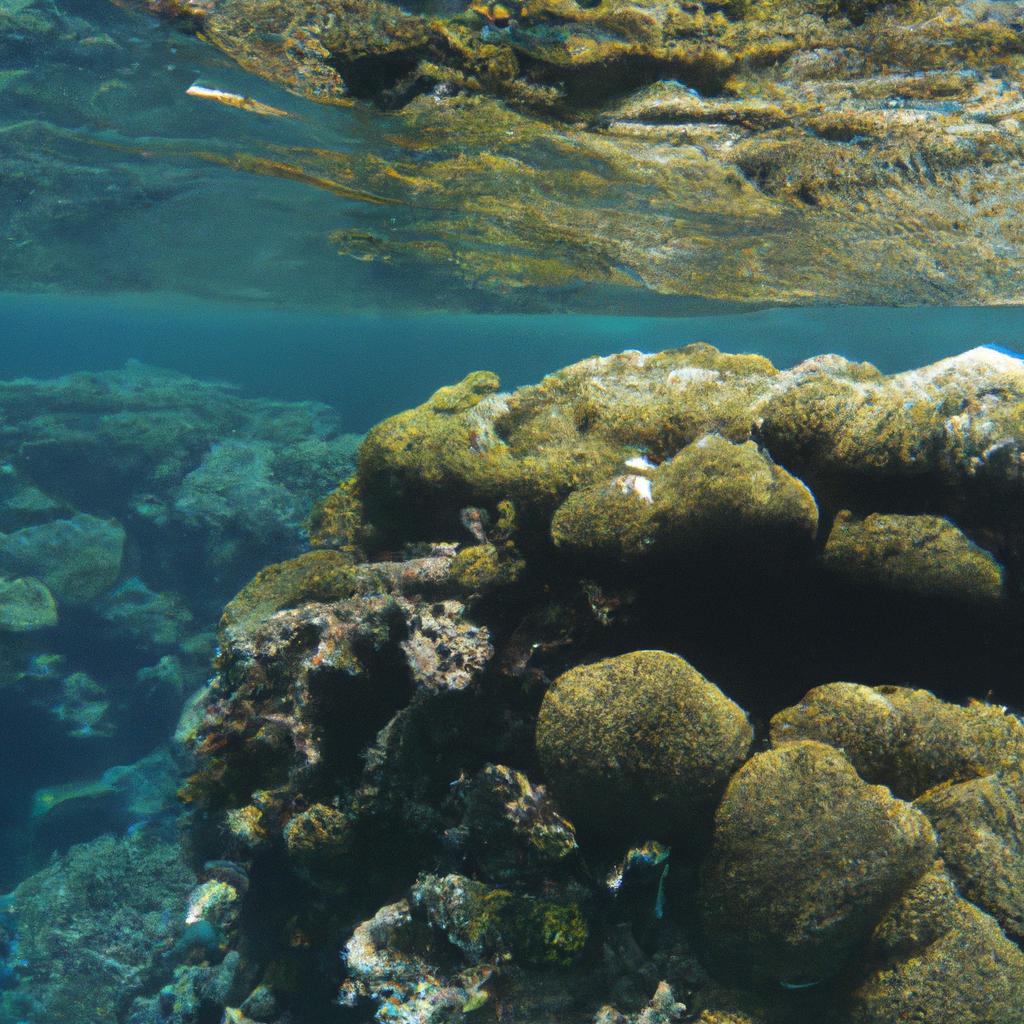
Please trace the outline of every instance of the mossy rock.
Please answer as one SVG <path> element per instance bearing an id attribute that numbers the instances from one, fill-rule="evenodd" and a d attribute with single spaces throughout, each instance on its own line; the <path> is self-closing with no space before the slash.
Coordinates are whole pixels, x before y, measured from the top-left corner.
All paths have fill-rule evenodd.
<path id="1" fill-rule="evenodd" d="M 840 511 L 836 517 L 822 556 L 822 565 L 830 572 L 853 585 L 946 600 L 974 602 L 996 602 L 1004 596 L 1004 575 L 1002 567 L 991 554 L 973 543 L 949 519 L 928 515 L 871 514 L 861 520 L 849 511 Z"/>
<path id="2" fill-rule="evenodd" d="M 350 558 L 337 551 L 326 549 L 307 552 L 293 559 L 268 566 L 259 572 L 225 607 L 219 630 L 242 630 L 280 610 L 297 607 L 305 603 L 341 600 L 352 596 L 355 584 L 355 571 Z"/>
<path id="3" fill-rule="evenodd" d="M 289 858 L 299 872 L 312 882 L 336 887 L 344 882 L 343 861 L 351 847 L 351 830 L 349 821 L 343 813 L 334 807 L 320 803 L 316 803 L 290 818 L 283 830 L 284 839 Z"/>
<path id="4" fill-rule="evenodd" d="M 25 633 L 57 625 L 58 615 L 56 602 L 46 585 L 39 580 L 29 577 L 22 577 L 12 580 L 0 579 L 0 632 Z"/>
<path id="5" fill-rule="evenodd" d="M 453 874 L 442 877 L 427 875 L 420 878 L 412 891 L 412 905 L 424 912 L 431 925 L 445 933 L 471 964 L 497 956 L 527 964 L 567 967 L 582 954 L 590 932 L 581 906 L 573 900 L 540 899 L 487 885 L 460 875 Z"/>
<path id="6" fill-rule="evenodd" d="M 554 796 L 576 825 L 615 836 L 674 837 L 700 842 L 709 827 L 712 810 L 730 775 L 743 762 L 753 737 L 745 712 L 681 658 L 662 651 L 639 651 L 569 670 L 556 679 L 545 695 L 537 722 L 536 745 L 542 768 Z"/>
<path id="7" fill-rule="evenodd" d="M 929 1024 L 1020 1024 L 1024 997 L 1024 954 L 1000 929 L 995 920 L 961 897 L 938 865 L 897 901 L 879 925 L 873 943 L 882 963 L 844 999 L 845 1011 L 837 1016 L 846 1024 L 891 1024 L 896 1021 L 920 1021 Z"/>
<path id="8" fill-rule="evenodd" d="M 311 546 L 318 548 L 329 548 L 342 551 L 353 561 L 359 560 L 374 541 L 374 531 L 365 521 L 362 503 L 358 495 L 358 482 L 354 476 L 345 481 L 314 505 L 305 523 L 305 527 Z"/>
<path id="9" fill-rule="evenodd" d="M 930 867 L 937 851 L 934 833 L 926 818 L 881 787 L 866 785 L 840 751 L 817 742 L 801 741 L 755 755 L 734 775 L 716 812 L 713 843 L 703 871 L 700 901 L 707 943 L 723 977 L 794 985 L 818 983 L 836 974 L 869 937 L 889 905 Z"/>
<path id="10" fill-rule="evenodd" d="M 500 549 L 494 544 L 486 543 L 461 549 L 452 560 L 450 571 L 450 580 L 459 591 L 470 595 L 481 594 L 515 583 L 525 567 L 525 563 L 512 551 Z"/>
<path id="11" fill-rule="evenodd" d="M 358 454 L 358 491 L 374 524 L 380 526 L 386 536 L 424 539 L 424 527 L 455 530 L 457 510 L 465 504 L 491 504 L 507 493 L 512 467 L 508 453 L 492 427 L 500 381 L 493 373 L 473 372 L 458 384 L 440 389 L 422 405 L 385 420 L 368 433 Z"/>
<path id="12" fill-rule="evenodd" d="M 423 405 L 395 416 L 371 430 L 360 451 L 356 490 L 367 524 L 380 529 L 385 543 L 449 535 L 457 526 L 459 508 L 470 505 L 493 509 L 503 498 L 514 501 L 525 545 L 546 544 L 551 516 L 572 492 L 607 481 L 632 457 L 647 455 L 660 462 L 707 433 L 715 433 L 738 443 L 748 440 L 756 403 L 763 399 L 776 370 L 764 357 L 724 355 L 709 345 L 693 345 L 653 355 L 631 352 L 580 362 L 507 396 L 496 394 L 500 383 L 492 373 L 472 373 L 457 385 L 441 389 Z"/>
<path id="13" fill-rule="evenodd" d="M 962 895 L 995 918 L 1007 935 L 1019 944 L 1024 942 L 1024 774 L 1019 770 L 1010 770 L 960 783 L 943 785 L 927 792 L 914 803 L 929 818 L 937 832 L 941 854 Z"/>
<path id="14" fill-rule="evenodd" d="M 921 368 L 886 377 L 869 364 L 855 364 L 831 355 L 800 363 L 762 409 L 760 436 L 775 457 L 807 480 L 845 478 L 845 492 L 855 498 L 865 483 L 888 493 L 909 488 L 929 496 L 933 503 L 948 503 L 952 494 L 965 491 L 981 496 L 1020 494 L 1019 458 L 1024 445 L 1024 375 L 1020 360 L 984 346 Z M 1020 523 L 1021 505 L 1007 506 L 997 497 L 1005 514 Z"/>
<path id="15" fill-rule="evenodd" d="M 944 702 L 929 691 L 893 686 L 871 687 L 849 683 L 830 683 L 810 690 L 800 703 L 777 713 L 770 723 L 771 740 L 776 747 L 795 740 L 814 739 L 842 750 L 866 782 L 886 785 L 899 797 L 909 800 L 946 781 L 962 781 L 1018 765 L 1024 757 L 1024 724 L 1004 708 L 975 700 L 964 706 Z"/>
<path id="16" fill-rule="evenodd" d="M 619 476 L 612 482 L 574 492 L 556 512 L 552 522 L 552 535 L 556 545 L 582 556 L 599 555 L 625 561 L 644 556 L 693 559 L 731 548 L 780 553 L 804 542 L 809 552 L 817 527 L 818 511 L 815 499 L 805 485 L 761 453 L 754 442 L 734 443 L 718 435 L 703 435 L 662 465 L 647 468 L 637 459 L 637 472 Z"/>

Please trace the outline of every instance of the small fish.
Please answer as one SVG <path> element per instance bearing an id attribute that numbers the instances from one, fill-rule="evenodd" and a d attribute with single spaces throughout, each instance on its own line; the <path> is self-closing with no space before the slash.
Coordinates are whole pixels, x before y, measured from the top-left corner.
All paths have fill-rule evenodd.
<path id="1" fill-rule="evenodd" d="M 290 118 L 294 116 L 288 112 L 245 96 L 199 85 L 194 83 L 186 90 L 186 94 L 191 96 L 215 101 L 239 109 L 265 116 L 282 117 Z"/>

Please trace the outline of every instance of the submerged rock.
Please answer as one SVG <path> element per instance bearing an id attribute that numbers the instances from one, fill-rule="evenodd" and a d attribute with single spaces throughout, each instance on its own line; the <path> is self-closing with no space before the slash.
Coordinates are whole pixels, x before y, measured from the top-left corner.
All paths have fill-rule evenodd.
<path id="1" fill-rule="evenodd" d="M 779 712 L 771 721 L 771 739 L 776 746 L 802 739 L 817 740 L 841 749 L 863 778 L 872 783 L 886 785 L 898 796 L 909 800 L 942 783 L 963 781 L 1005 768 L 1015 768 L 1024 753 L 1024 724 L 1004 708 L 974 700 L 965 707 L 944 702 L 928 691 L 892 686 L 870 687 L 847 683 L 832 683 L 811 690 L 799 704 Z"/>
<path id="2" fill-rule="evenodd" d="M 676 836 L 698 844 L 710 822 L 712 808 L 733 771 L 743 762 L 753 737 L 745 713 L 680 657 L 660 651 L 641 651 L 573 669 L 557 679 L 544 697 L 537 724 L 537 754 L 555 795 L 577 823 L 604 835 Z"/>
<path id="3" fill-rule="evenodd" d="M 554 874 L 574 860 L 579 849 L 573 825 L 561 815 L 543 787 L 533 785 L 525 774 L 501 765 L 488 765 L 458 787 L 465 808 L 462 823 L 448 834 L 450 839 L 464 849 L 474 867 L 486 880 L 510 884 Z"/>
<path id="4" fill-rule="evenodd" d="M 461 876 L 449 875 L 442 878 L 427 875 L 418 881 L 411 894 L 411 905 L 425 913 L 429 923 L 443 932 L 472 964 L 491 958 L 511 958 L 519 962 L 568 966 L 580 956 L 587 940 L 588 928 L 584 914 L 577 903 L 540 900 L 483 884 Z"/>
<path id="5" fill-rule="evenodd" d="M 22 577 L 11 580 L 0 580 L 0 632 L 24 633 L 55 626 L 58 622 L 58 610 L 53 596 L 44 583 L 30 577 Z"/>
<path id="6" fill-rule="evenodd" d="M 931 820 L 938 836 L 940 853 L 961 894 L 996 919 L 1009 938 L 1020 944 L 1024 938 L 1024 776 L 1018 768 L 963 782 L 940 785 L 921 796 L 914 804 Z"/>
<path id="7" fill-rule="evenodd" d="M 221 621 L 221 629 L 240 629 L 264 619 L 274 612 L 307 603 L 348 597 L 354 588 L 355 579 L 351 561 L 340 554 L 329 550 L 315 550 L 301 555 L 287 562 L 276 563 L 261 570 L 225 607 Z"/>
<path id="8" fill-rule="evenodd" d="M 675 557 L 716 540 L 724 545 L 776 531 L 783 538 L 810 541 L 822 503 L 829 520 L 844 511 L 831 546 L 836 565 L 844 527 L 892 503 L 919 508 L 919 516 L 865 518 L 921 537 L 934 535 L 932 546 L 918 552 L 906 534 L 903 561 L 893 563 L 906 582 L 928 561 L 939 593 L 950 592 L 953 570 L 940 565 L 937 544 L 960 557 L 966 592 L 996 596 L 1000 570 L 987 550 L 978 549 L 923 512 L 938 507 L 984 538 L 995 554 L 1019 560 L 1021 530 L 1024 436 L 1016 404 L 1024 400 L 1024 363 L 985 347 L 916 371 L 885 377 L 872 367 L 825 356 L 780 373 L 762 357 L 725 355 L 704 344 L 650 355 L 633 352 L 583 361 L 506 397 L 493 374 L 475 374 L 433 396 L 426 404 L 374 427 L 360 452 L 357 475 L 343 493 L 348 516 L 338 518 L 339 544 L 428 539 L 449 528 L 465 505 L 490 508 L 509 500 L 517 511 L 520 543 L 555 543 L 587 553 L 633 558 L 647 551 Z M 864 547 L 862 561 L 876 565 L 877 545 Z"/>
<path id="9" fill-rule="evenodd" d="M 119 577 L 125 540 L 125 530 L 117 522 L 82 513 L 69 518 L 26 528 L 0 537 L 0 566 L 10 571 L 38 577 L 62 605 L 79 606 L 95 601 L 114 584 Z"/>
<path id="10" fill-rule="evenodd" d="M 867 939 L 891 903 L 928 870 L 936 854 L 935 836 L 926 818 L 879 787 L 866 786 L 840 752 L 817 742 L 799 741 L 756 755 L 733 777 L 716 812 L 714 837 L 704 870 L 700 897 L 704 928 L 716 962 L 731 975 L 790 985 L 818 984 L 839 972 Z"/>
<path id="11" fill-rule="evenodd" d="M 855 585 L 889 589 L 897 592 L 980 602 L 998 601 L 1004 594 L 1004 571 L 992 555 L 974 544 L 949 520 L 933 516 L 920 515 L 914 516 L 873 514 L 860 521 L 845 510 L 836 516 L 823 553 L 823 567 Z"/>
<path id="12" fill-rule="evenodd" d="M 655 560 L 667 558 L 690 562 L 731 549 L 781 549 L 779 557 L 791 546 L 809 545 L 817 530 L 817 507 L 812 493 L 798 480 L 765 457 L 751 441 L 736 445 L 718 435 L 704 435 L 656 467 L 643 458 L 627 460 L 626 467 L 636 472 L 616 477 L 610 482 L 575 491 L 553 516 L 551 529 L 555 544 L 581 557 L 603 556 L 631 562 L 646 555 Z"/>
<path id="13" fill-rule="evenodd" d="M 874 940 L 885 962 L 851 993 L 849 1012 L 843 1019 L 855 1024 L 883 1024 L 912 1014 L 932 1024 L 1011 1024 L 1018 1020 L 1024 1000 L 1024 953 L 1006 937 L 992 918 L 958 896 L 951 881 L 938 866 L 899 899 L 878 926 Z"/>

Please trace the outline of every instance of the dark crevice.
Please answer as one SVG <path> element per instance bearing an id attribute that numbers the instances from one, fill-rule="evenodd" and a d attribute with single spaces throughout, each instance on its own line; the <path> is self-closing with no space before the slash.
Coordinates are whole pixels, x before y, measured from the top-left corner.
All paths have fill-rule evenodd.
<path id="1" fill-rule="evenodd" d="M 349 93 L 354 98 L 372 102 L 385 109 L 396 109 L 404 105 L 429 87 L 415 73 L 422 56 L 416 51 L 401 51 L 388 54 L 362 57 L 350 60 L 337 59 L 331 62 L 342 77 Z"/>
<path id="2" fill-rule="evenodd" d="M 729 69 L 698 62 L 658 61 L 642 55 L 633 55 L 604 63 L 581 66 L 557 66 L 533 59 L 517 51 L 516 55 L 525 78 L 533 84 L 557 87 L 563 94 L 562 106 L 574 111 L 593 110 L 625 98 L 643 88 L 665 80 L 679 81 L 706 98 L 721 96 L 730 73 Z"/>

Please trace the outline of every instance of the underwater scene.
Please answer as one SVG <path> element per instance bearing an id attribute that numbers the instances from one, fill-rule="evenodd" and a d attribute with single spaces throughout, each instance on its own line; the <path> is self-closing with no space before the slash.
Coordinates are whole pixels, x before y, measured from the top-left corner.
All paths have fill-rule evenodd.
<path id="1" fill-rule="evenodd" d="M 0 0 L 0 1024 L 1024 1024 L 1024 5 L 1016 0 Z"/>

